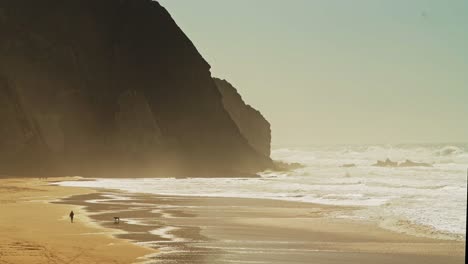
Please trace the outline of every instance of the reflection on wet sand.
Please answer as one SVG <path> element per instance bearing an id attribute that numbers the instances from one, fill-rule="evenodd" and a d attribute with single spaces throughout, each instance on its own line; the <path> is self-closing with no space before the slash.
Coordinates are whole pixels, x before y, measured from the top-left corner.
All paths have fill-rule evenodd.
<path id="1" fill-rule="evenodd" d="M 337 219 L 332 217 L 338 211 L 351 211 L 357 208 L 328 206 L 303 203 L 268 200 L 231 198 L 159 196 L 140 194 L 103 192 L 65 198 L 61 203 L 85 206 L 91 218 L 105 227 L 120 229 L 119 238 L 131 240 L 138 244 L 158 249 L 159 253 L 149 257 L 149 263 L 307 263 L 314 261 L 329 263 L 446 263 L 463 263 L 464 243 L 421 238 L 401 234 L 382 229 L 370 223 L 354 222 L 348 219 Z M 115 224 L 113 219 L 116 215 L 121 218 L 120 224 Z"/>

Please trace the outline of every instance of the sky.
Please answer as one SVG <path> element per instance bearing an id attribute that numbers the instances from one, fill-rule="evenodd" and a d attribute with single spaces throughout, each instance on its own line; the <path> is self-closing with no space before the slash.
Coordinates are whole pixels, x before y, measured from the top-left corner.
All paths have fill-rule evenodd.
<path id="1" fill-rule="evenodd" d="M 161 4 L 168 9 L 174 19 L 212 67 L 212 75 L 229 81 L 238 89 L 245 101 L 259 110 L 272 124 L 273 146 L 328 144 L 378 144 L 468 142 L 468 1 L 464 0 L 384 0 L 289 0 L 159 0 Z"/>

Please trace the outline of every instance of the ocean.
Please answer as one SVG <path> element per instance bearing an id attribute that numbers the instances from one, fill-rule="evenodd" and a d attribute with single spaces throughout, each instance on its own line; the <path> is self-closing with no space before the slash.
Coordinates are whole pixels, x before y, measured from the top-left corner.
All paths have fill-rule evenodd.
<path id="1" fill-rule="evenodd" d="M 132 175 L 127 179 L 97 179 L 93 181 L 70 181 L 58 183 L 63 186 L 73 186 L 114 189 L 135 193 L 143 193 L 165 195 L 227 197 L 272 199 L 354 207 L 356 210 L 345 210 L 336 212 L 329 217 L 374 221 L 381 227 L 404 233 L 445 239 L 464 240 L 466 231 L 467 184 L 468 164 L 468 144 L 439 145 L 435 144 L 418 145 L 353 145 L 276 148 L 272 152 L 272 159 L 281 161 L 302 163 L 304 167 L 286 172 L 264 171 L 259 178 L 187 178 L 183 179 L 167 178 L 145 178 L 131 179 Z M 428 163 L 431 167 L 374 167 L 376 161 L 388 159 L 393 161 L 402 162 L 408 159 L 412 161 Z"/>

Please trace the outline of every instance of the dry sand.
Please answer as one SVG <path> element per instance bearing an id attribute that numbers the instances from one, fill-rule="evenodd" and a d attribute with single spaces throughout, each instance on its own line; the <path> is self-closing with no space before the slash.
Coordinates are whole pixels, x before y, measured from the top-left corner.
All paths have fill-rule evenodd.
<path id="1" fill-rule="evenodd" d="M 139 262 L 143 260 L 136 258 L 155 252 L 150 249 L 137 246 L 125 240 L 115 238 L 111 235 L 115 230 L 106 229 L 92 223 L 80 207 L 76 206 L 52 204 L 47 202 L 68 196 L 95 192 L 91 189 L 69 188 L 54 186 L 48 186 L 47 180 L 31 179 L 0 179 L 0 264 L 9 264 L 72 263 L 76 264 L 105 263 L 128 263 Z M 72 209 L 75 213 L 75 221 L 72 225 L 67 215 Z"/>
<path id="2" fill-rule="evenodd" d="M 334 218 L 336 210 L 354 210 L 349 208 L 302 203 L 254 199 L 156 196 L 152 195 L 123 193 L 111 191 L 45 186 L 43 181 L 33 180 L 0 180 L 0 264 L 7 263 L 130 263 L 147 254 L 160 252 L 149 259 L 155 263 L 205 263 L 209 264 L 228 263 L 284 264 L 289 263 L 393 263 L 423 264 L 440 263 L 464 263 L 465 243 L 460 241 L 440 240 L 405 235 L 380 228 L 373 223 Z M 138 241 L 159 251 L 154 251 L 130 244 L 126 239 Z M 67 214 L 73 208 L 77 216 L 76 223 L 70 224 Z M 121 216 L 122 222 L 117 225 L 111 220 L 114 215 Z M 55 204 L 45 203 L 60 197 L 68 197 Z M 92 223 L 99 223 L 99 227 Z"/>

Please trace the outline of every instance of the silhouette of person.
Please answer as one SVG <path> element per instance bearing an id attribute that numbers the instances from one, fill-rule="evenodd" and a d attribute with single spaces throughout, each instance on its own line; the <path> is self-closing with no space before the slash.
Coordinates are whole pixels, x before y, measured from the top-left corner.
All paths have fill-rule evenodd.
<path id="1" fill-rule="evenodd" d="M 73 223 L 74 213 L 72 210 L 69 215 L 70 219 L 71 219 L 71 223 Z"/>

